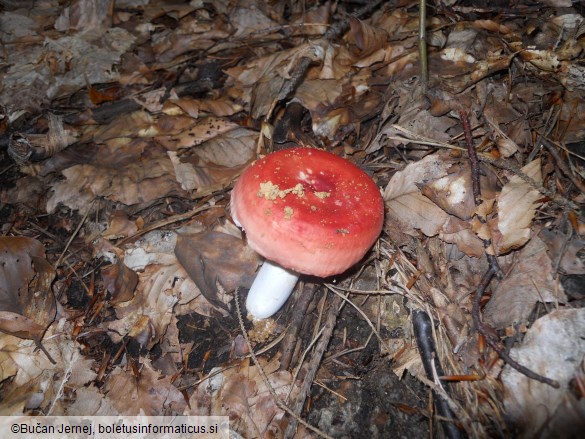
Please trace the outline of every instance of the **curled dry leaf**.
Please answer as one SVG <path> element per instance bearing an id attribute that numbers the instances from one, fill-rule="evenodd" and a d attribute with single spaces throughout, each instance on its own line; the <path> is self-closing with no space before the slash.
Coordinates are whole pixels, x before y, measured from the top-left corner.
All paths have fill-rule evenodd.
<path id="1" fill-rule="evenodd" d="M 421 192 L 449 214 L 454 215 L 463 220 L 467 220 L 471 218 L 475 209 L 475 205 L 472 192 L 471 171 L 466 165 L 460 170 L 446 176 L 429 182 L 420 186 Z"/>
<path id="2" fill-rule="evenodd" d="M 518 248 L 526 243 L 530 237 L 530 227 L 537 207 L 542 203 L 537 202 L 541 197 L 540 193 L 528 183 L 515 174 L 510 180 L 502 189 L 501 193 L 498 198 L 498 213 L 497 228 L 501 236 L 494 235 L 493 243 L 498 253 L 501 254 L 513 249 Z M 540 185 L 542 181 L 540 166 L 540 159 L 537 159 L 523 167 L 521 171 Z"/>
<path id="3" fill-rule="evenodd" d="M 107 290 L 112 296 L 110 303 L 114 305 L 118 303 L 125 302 L 131 300 L 138 282 L 138 277 L 136 273 L 129 268 L 119 259 L 117 262 L 101 269 L 102 279 Z"/>
<path id="4" fill-rule="evenodd" d="M 35 239 L 24 237 L 0 237 L 0 331 L 40 342 L 47 327 L 53 322 L 56 312 L 55 300 L 51 287 L 55 273 L 44 257 L 45 253 L 43 245 Z"/>
<path id="5" fill-rule="evenodd" d="M 447 220 L 449 215 L 429 199 L 423 195 L 417 186 L 417 183 L 422 183 L 428 180 L 439 178 L 445 175 L 452 162 L 447 156 L 439 154 L 432 154 L 417 162 L 408 165 L 401 171 L 395 173 L 388 184 L 383 195 L 387 208 L 386 223 L 398 228 L 404 233 L 414 236 L 418 234 L 418 229 L 428 236 L 433 236 L 439 233 L 442 226 Z"/>
<path id="6" fill-rule="evenodd" d="M 569 389 L 569 383 L 579 375 L 583 376 L 585 364 L 585 308 L 579 309 L 559 309 L 537 320 L 527 333 L 521 346 L 512 349 L 511 356 L 522 364 L 527 364 L 535 372 L 558 381 L 560 385 L 559 389 L 530 379 L 506 365 L 501 377 L 505 392 L 504 403 L 506 414 L 521 428 L 521 438 L 548 437 L 579 437 L 585 427 L 585 398 L 579 398 Z"/>
<path id="7" fill-rule="evenodd" d="M 383 29 L 371 25 L 352 16 L 350 16 L 350 23 L 351 33 L 355 41 L 356 46 L 359 50 L 361 56 L 366 56 L 381 48 L 385 47 L 389 38 L 388 33 Z"/>

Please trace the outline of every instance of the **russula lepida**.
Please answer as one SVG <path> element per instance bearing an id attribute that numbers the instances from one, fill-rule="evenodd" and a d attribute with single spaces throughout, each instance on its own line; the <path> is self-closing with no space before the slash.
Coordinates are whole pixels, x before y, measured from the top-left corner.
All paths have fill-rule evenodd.
<path id="1" fill-rule="evenodd" d="M 370 177 L 357 166 L 344 159 L 326 151 L 302 147 L 282 150 L 269 154 L 250 165 L 242 174 L 236 183 L 231 195 L 231 213 L 234 220 L 246 233 L 249 246 L 266 259 L 253 282 L 246 301 L 247 312 L 255 319 L 268 318 L 278 311 L 291 294 L 300 274 L 306 274 L 324 278 L 344 272 L 359 261 L 378 239 L 382 228 L 384 215 L 384 205 L 379 189 Z"/>

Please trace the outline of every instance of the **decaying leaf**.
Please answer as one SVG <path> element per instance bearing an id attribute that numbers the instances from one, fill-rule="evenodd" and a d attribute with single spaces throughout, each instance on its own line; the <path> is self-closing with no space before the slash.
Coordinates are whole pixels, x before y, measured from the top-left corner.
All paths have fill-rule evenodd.
<path id="1" fill-rule="evenodd" d="M 127 267 L 120 259 L 117 263 L 102 268 L 101 272 L 105 287 L 112 296 L 110 303 L 115 304 L 128 301 L 132 298 L 138 281 L 138 277 L 136 273 Z"/>
<path id="2" fill-rule="evenodd" d="M 546 245 L 537 237 L 533 237 L 530 241 L 517 255 L 517 260 L 512 269 L 508 271 L 508 275 L 498 284 L 491 299 L 484 309 L 484 316 L 487 322 L 499 329 L 521 322 L 525 322 L 537 302 L 550 303 L 554 304 L 565 303 L 567 299 L 559 282 L 555 280 L 551 261 L 546 251 Z"/>
<path id="3" fill-rule="evenodd" d="M 150 416 L 161 416 L 182 413 L 186 404 L 184 397 L 170 381 L 169 377 L 161 376 L 161 374 L 154 370 L 148 359 L 144 359 L 139 369 L 138 376 L 134 375 L 132 369 L 117 368 L 110 374 L 102 392 L 108 397 L 108 403 L 121 415 L 133 416 L 143 414 Z"/>
<path id="4" fill-rule="evenodd" d="M 434 236 L 439 232 L 442 226 L 448 218 L 448 214 L 421 193 L 416 183 L 423 183 L 428 180 L 440 178 L 444 176 L 451 164 L 446 155 L 432 154 L 417 162 L 409 165 L 403 170 L 395 173 L 384 191 L 384 198 L 387 208 L 386 223 L 392 222 L 396 225 L 405 233 L 416 236 L 418 229 L 428 236 Z"/>
<path id="5" fill-rule="evenodd" d="M 493 242 L 499 255 L 513 249 L 518 248 L 526 243 L 530 236 L 530 227 L 537 207 L 542 203 L 537 202 L 541 197 L 540 193 L 528 183 L 518 176 L 514 175 L 510 180 L 502 189 L 501 193 L 498 198 L 498 215 L 497 228 L 502 235 Z M 540 168 L 540 160 L 537 159 L 523 167 L 521 171 L 534 180 L 537 184 L 541 184 L 542 178 Z"/>
<path id="6" fill-rule="evenodd" d="M 585 364 L 585 309 L 559 309 L 537 320 L 527 333 L 521 346 L 512 349 L 511 354 L 515 360 L 530 367 L 535 372 L 559 382 L 560 388 L 556 389 L 546 384 L 534 381 L 507 365 L 502 373 L 505 395 L 504 404 L 508 415 L 522 430 L 521 438 L 542 437 L 578 437 L 585 427 L 585 398 L 576 396 L 569 388 L 569 383 L 579 375 L 583 378 L 583 368 Z"/>
<path id="7" fill-rule="evenodd" d="M 232 292 L 238 287 L 249 288 L 253 281 L 260 259 L 242 240 L 228 234 L 215 232 L 205 232 L 192 235 L 185 235 L 179 234 L 174 252 L 178 261 L 185 269 L 191 278 L 197 285 L 202 294 L 212 303 L 224 308 L 226 307 L 222 299 L 218 298 L 218 290 L 217 281 L 221 285 L 225 292 Z"/>
<path id="8" fill-rule="evenodd" d="M 51 287 L 55 273 L 44 257 L 45 253 L 43 245 L 35 239 L 23 237 L 0 237 L 0 331 L 40 342 L 46 329 L 55 318 L 56 308 L 55 300 Z"/>
<path id="9" fill-rule="evenodd" d="M 231 422 L 230 426 L 245 437 L 265 437 L 273 435 L 278 438 L 283 432 L 280 423 L 284 413 L 277 405 L 262 379 L 257 367 L 249 364 L 249 359 L 244 361 L 238 369 L 227 369 L 211 378 L 208 385 L 200 385 L 191 397 L 189 402 L 191 409 L 185 411 L 185 415 L 228 415 Z M 279 361 L 273 358 L 270 362 L 260 359 L 261 364 L 273 389 L 279 397 L 284 398 L 288 394 L 292 379 L 290 372 L 278 370 Z"/>

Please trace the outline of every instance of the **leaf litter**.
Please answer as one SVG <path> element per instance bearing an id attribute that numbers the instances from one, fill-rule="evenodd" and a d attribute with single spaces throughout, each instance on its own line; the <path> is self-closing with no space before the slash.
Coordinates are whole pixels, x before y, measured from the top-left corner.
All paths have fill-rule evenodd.
<path id="1" fill-rule="evenodd" d="M 2 155 L 0 309 L 1 414 L 209 414 L 230 416 L 232 430 L 244 437 L 305 437 L 313 434 L 283 407 L 297 407 L 295 413 L 326 434 L 387 436 L 390 431 L 418 437 L 445 425 L 429 410 L 427 385 L 449 398 L 458 429 L 472 438 L 516 434 L 525 437 L 543 437 L 554 431 L 569 435 L 585 420 L 582 328 L 584 201 L 583 98 L 585 79 L 580 59 L 584 49 L 583 12 L 569 2 L 550 1 L 537 5 L 516 5 L 503 12 L 494 6 L 481 8 L 453 2 L 427 17 L 429 81 L 421 80 L 418 46 L 419 10 L 402 1 L 390 6 L 376 1 L 359 10 L 352 2 L 243 2 L 75 1 L 65 6 L 49 0 L 30 10 L 8 1 L 0 14 L 0 38 L 6 47 L 0 84 Z M 325 289 L 318 279 L 306 279 L 273 322 L 262 330 L 248 326 L 257 363 L 243 344 L 234 303 L 248 289 L 261 259 L 251 251 L 229 215 L 229 191 L 242 170 L 258 156 L 292 144 L 325 148 L 363 167 L 380 187 L 386 204 L 385 228 L 378 243 L 362 262 Z M 473 301 L 485 272 L 495 258 L 501 270 L 479 297 L 481 316 L 495 340 L 510 346 L 512 359 L 558 382 L 558 389 L 524 376 L 485 344 L 472 315 Z M 410 313 L 422 309 L 435 321 L 434 341 L 444 372 L 442 390 L 427 380 Z M 469 115 L 472 142 L 479 159 L 479 175 L 473 175 L 459 112 Z M 332 308 L 334 290 L 352 301 L 340 310 Z M 320 340 L 329 322 L 334 322 L 328 339 Z"/>

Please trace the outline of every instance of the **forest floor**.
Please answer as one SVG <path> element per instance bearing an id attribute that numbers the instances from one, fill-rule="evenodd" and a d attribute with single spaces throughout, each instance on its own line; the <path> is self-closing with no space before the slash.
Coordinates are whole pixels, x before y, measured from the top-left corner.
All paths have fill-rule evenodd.
<path id="1" fill-rule="evenodd" d="M 585 26 L 583 4 L 562 0 L 534 2 L 437 2 L 427 5 L 426 53 L 420 58 L 419 2 L 394 2 L 82 0 L 0 1 L 0 175 L 0 415 L 135 416 L 228 416 L 233 437 L 549 437 L 572 437 L 585 426 L 585 65 Z M 273 318 L 253 323 L 239 310 L 262 259 L 251 249 L 230 215 L 230 191 L 244 169 L 264 154 L 295 146 L 325 149 L 361 167 L 379 187 L 385 206 L 385 224 L 377 243 L 354 268 L 331 278 L 302 277 L 292 297 Z"/>

